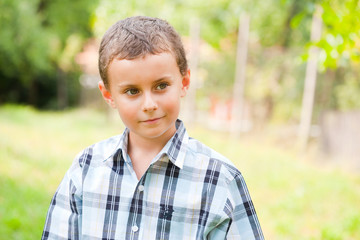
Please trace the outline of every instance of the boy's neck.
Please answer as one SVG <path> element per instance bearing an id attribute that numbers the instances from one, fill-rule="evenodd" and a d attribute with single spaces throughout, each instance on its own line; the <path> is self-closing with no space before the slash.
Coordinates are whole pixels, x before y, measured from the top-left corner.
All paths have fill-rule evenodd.
<path id="1" fill-rule="evenodd" d="M 175 133 L 176 129 L 166 132 L 166 133 L 156 138 L 145 138 L 131 132 L 129 132 L 128 141 L 127 152 L 131 159 L 133 167 L 138 179 L 139 180 L 145 172 L 149 166 L 154 157 L 159 153 Z"/>
<path id="2" fill-rule="evenodd" d="M 165 137 L 151 138 L 143 138 L 137 135 L 130 132 L 129 131 L 128 142 L 128 153 L 130 156 L 130 153 L 134 151 L 146 153 L 151 153 L 156 152 L 156 154 L 160 152 L 163 147 L 165 146 L 168 141 L 173 135 Z"/>

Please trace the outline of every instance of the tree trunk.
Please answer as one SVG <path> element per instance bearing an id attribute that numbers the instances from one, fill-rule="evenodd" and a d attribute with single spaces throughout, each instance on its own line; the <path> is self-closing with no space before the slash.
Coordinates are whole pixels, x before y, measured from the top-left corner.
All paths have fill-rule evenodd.
<path id="1" fill-rule="evenodd" d="M 309 53 L 309 58 L 307 63 L 305 81 L 304 91 L 302 103 L 301 118 L 299 127 L 298 138 L 298 143 L 301 150 L 305 150 L 307 146 L 311 125 L 314 100 L 315 91 L 316 85 L 317 69 L 319 50 L 316 46 L 311 46 Z M 322 10 L 319 5 L 313 16 L 312 24 L 311 29 L 311 41 L 316 42 L 320 40 L 321 36 L 321 31 L 322 23 L 321 16 Z"/>
<path id="2" fill-rule="evenodd" d="M 237 48 L 236 67 L 233 97 L 232 115 L 231 132 L 234 136 L 238 136 L 242 130 L 243 124 L 244 92 L 246 72 L 247 53 L 248 47 L 249 30 L 250 20 L 250 16 L 244 13 L 240 18 L 239 23 L 239 27 Z"/>

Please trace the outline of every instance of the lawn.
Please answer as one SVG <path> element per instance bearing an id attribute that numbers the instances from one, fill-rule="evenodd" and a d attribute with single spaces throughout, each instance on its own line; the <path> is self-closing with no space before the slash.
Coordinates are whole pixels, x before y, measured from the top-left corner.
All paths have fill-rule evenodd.
<path id="1" fill-rule="evenodd" d="M 350 239 L 360 239 L 360 173 L 355 173 L 326 164 L 315 163 L 300 157 L 291 149 L 284 149 L 267 141 L 253 137 L 246 137 L 236 140 L 223 133 L 213 132 L 199 126 L 188 128 L 190 135 L 202 141 L 231 159 L 243 173 L 251 193 L 266 239 L 327 239 L 331 240 Z M 123 126 L 110 118 L 102 112 L 86 109 L 78 109 L 61 112 L 41 112 L 28 107 L 6 105 L 0 107 L 0 239 L 39 239 L 41 234 L 50 200 L 75 155 L 83 148 L 97 141 L 122 132 Z"/>

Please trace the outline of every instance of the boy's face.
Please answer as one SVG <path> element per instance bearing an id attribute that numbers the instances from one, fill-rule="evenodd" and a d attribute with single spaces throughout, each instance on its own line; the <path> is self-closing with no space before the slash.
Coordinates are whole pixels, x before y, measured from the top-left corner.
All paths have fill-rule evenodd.
<path id="1" fill-rule="evenodd" d="M 131 139 L 155 139 L 167 141 L 176 132 L 175 122 L 178 117 L 180 106 L 180 99 L 185 95 L 190 83 L 190 72 L 188 71 L 186 75 L 182 76 L 177 65 L 174 57 L 169 53 L 165 52 L 157 55 L 153 55 L 149 54 L 142 58 L 137 58 L 133 60 L 120 60 L 114 59 L 111 63 L 108 69 L 109 89 L 106 89 L 102 81 L 99 83 L 99 87 L 106 102 L 112 107 L 118 110 L 120 116 L 125 125 L 129 128 Z"/>

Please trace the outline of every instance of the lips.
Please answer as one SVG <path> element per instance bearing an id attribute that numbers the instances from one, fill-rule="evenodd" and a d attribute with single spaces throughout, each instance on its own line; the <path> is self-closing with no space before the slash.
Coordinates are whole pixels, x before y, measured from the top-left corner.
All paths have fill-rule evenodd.
<path id="1" fill-rule="evenodd" d="M 142 122 L 146 123 L 149 123 L 150 124 L 158 122 L 162 117 L 158 117 L 160 118 L 156 118 L 148 119 Z"/>

